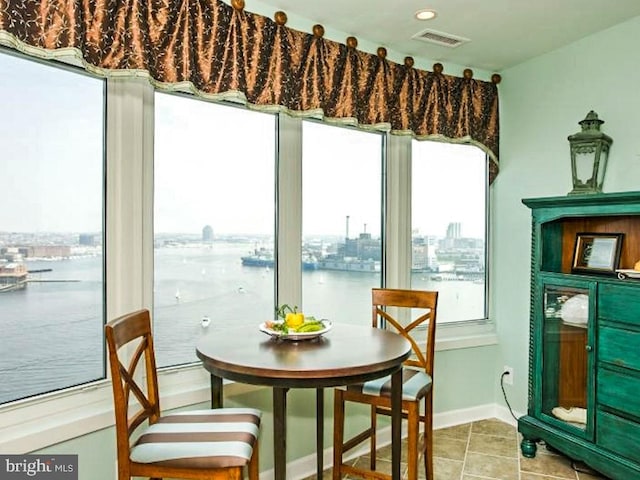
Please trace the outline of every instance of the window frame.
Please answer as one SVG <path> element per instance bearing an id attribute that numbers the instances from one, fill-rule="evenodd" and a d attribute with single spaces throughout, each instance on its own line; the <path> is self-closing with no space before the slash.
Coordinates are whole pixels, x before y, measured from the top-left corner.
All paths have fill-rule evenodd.
<path id="1" fill-rule="evenodd" d="M 103 390 L 109 378 L 106 354 L 106 343 L 102 341 L 102 378 L 88 381 L 84 383 L 22 398 L 0 405 L 0 446 L 0 450 L 9 454 L 33 450 L 33 447 L 44 446 L 71 438 L 67 432 L 80 430 L 95 431 L 102 423 L 102 413 L 97 416 L 88 414 L 93 411 L 103 403 L 104 394 Z M 107 155 L 107 138 L 109 86 L 107 80 L 102 80 L 103 109 L 104 115 L 103 122 L 102 173 L 102 217 L 101 221 L 103 249 L 102 266 L 102 318 L 103 326 L 107 316 L 107 183 L 108 160 Z M 6 48 L 0 48 L 0 55 L 8 55 L 45 66 L 47 68 L 56 68 L 75 74 L 101 80 L 82 69 L 66 63 L 47 61 L 22 54 Z M 62 432 L 59 425 L 65 426 Z M 73 415 L 69 415 L 68 411 L 73 411 Z"/>
<path id="2" fill-rule="evenodd" d="M 411 185 L 412 171 L 412 137 L 388 135 L 387 143 L 386 196 L 385 218 L 386 217 L 384 258 L 387 260 L 383 266 L 385 273 L 385 286 L 392 288 L 410 288 L 411 282 L 412 247 L 412 217 L 411 213 L 412 205 Z M 438 325 L 436 332 L 436 351 L 452 350 L 498 344 L 498 340 L 494 323 L 490 315 L 490 264 L 491 236 L 490 223 L 491 207 L 490 203 L 489 168 L 485 172 L 485 230 L 486 234 L 485 257 L 486 280 L 485 285 L 485 302 L 486 318 L 443 323 Z M 404 216 L 397 212 L 405 212 Z"/>
<path id="3" fill-rule="evenodd" d="M 61 62 L 52 62 L 29 56 L 0 46 L 0 55 L 10 56 L 34 64 L 39 64 L 48 69 L 55 69 L 72 74 L 79 75 L 102 83 L 102 134 L 101 163 L 100 168 L 102 177 L 100 183 L 102 187 L 101 198 L 101 217 L 100 224 L 101 228 L 102 256 L 101 268 L 102 296 L 101 317 L 103 330 L 107 315 L 106 250 L 106 195 L 106 171 L 107 165 L 106 142 L 107 118 L 107 81 L 97 77 L 76 66 Z M 106 351 L 106 346 L 103 338 L 102 345 L 103 356 L 101 369 L 101 378 L 93 379 L 80 384 L 63 387 L 16 399 L 0 405 L 0 413 L 3 406 L 26 402 L 30 400 L 54 395 L 59 392 L 65 392 L 75 389 L 80 389 L 108 379 Z"/>
<path id="4" fill-rule="evenodd" d="M 123 77 L 106 79 L 107 110 L 105 152 L 105 237 L 106 319 L 111 319 L 134 309 L 152 307 L 153 295 L 153 102 L 154 88 L 146 78 Z M 106 378 L 92 383 L 6 404 L 0 407 L 0 450 L 8 454 L 30 452 L 101 429 L 113 427 L 112 398 L 109 371 Z M 276 250 L 279 261 L 276 282 L 276 298 L 279 303 L 301 302 L 300 261 L 301 257 L 302 209 L 293 207 L 301 204 L 302 119 L 280 113 L 276 123 L 276 169 Z M 405 186 L 410 184 L 411 137 L 385 133 L 385 160 L 383 167 L 383 265 L 384 285 L 399 288 L 408 285 L 411 261 L 410 197 Z M 210 398 L 209 375 L 199 364 L 163 368 L 158 372 L 164 410 L 208 402 Z M 490 318 L 489 273 L 491 243 L 489 189 L 487 189 L 487 280 L 486 291 L 488 318 L 480 322 L 459 322 L 439 328 L 436 349 L 445 350 L 496 344 L 495 326 Z M 226 391 L 231 395 L 260 388 L 232 383 Z M 406 213 L 403 218 L 391 214 L 404 206 Z"/>
<path id="5" fill-rule="evenodd" d="M 456 321 L 439 324 L 436 333 L 436 351 L 441 351 L 492 345 L 498 344 L 498 339 L 494 322 L 491 318 L 490 285 L 491 266 L 490 262 L 491 240 L 491 190 L 489 180 L 489 170 L 488 166 L 489 158 L 485 153 L 485 160 L 487 164 L 485 171 L 485 247 L 484 251 L 485 273 L 484 295 L 485 299 L 485 318 Z M 402 245 L 407 245 L 409 261 L 408 268 L 410 277 L 412 248 L 411 237 L 409 231 L 409 242 Z M 402 181 L 407 181 L 409 196 L 409 205 L 411 201 L 411 173 L 409 177 Z M 409 224 L 409 230 L 411 230 L 411 214 L 409 210 L 408 220 Z M 411 168 L 411 156 L 409 156 L 409 172 Z"/>
<path id="6" fill-rule="evenodd" d="M 300 123 L 300 133 L 301 137 L 305 122 L 321 124 L 333 128 L 341 128 L 347 130 L 355 130 L 361 133 L 369 133 L 379 137 L 380 145 L 380 150 L 378 159 L 380 171 L 379 185 L 380 191 L 380 201 L 379 210 L 380 228 L 377 233 L 380 234 L 381 246 L 380 284 L 373 287 L 380 288 L 386 284 L 385 261 L 386 231 L 385 227 L 386 223 L 387 213 L 385 209 L 386 195 L 387 190 L 386 181 L 386 175 L 388 152 L 387 146 L 389 135 L 383 132 L 359 129 L 349 125 L 344 125 L 326 122 L 312 118 L 304 118 Z M 303 237 L 303 230 L 302 223 L 304 214 L 303 199 L 304 194 L 302 193 L 303 181 L 302 172 L 304 161 L 303 155 L 304 151 L 304 137 L 301 142 L 302 148 L 299 161 L 300 165 L 300 190 L 299 213 L 301 221 L 299 240 L 300 249 L 302 249 Z M 298 263 L 296 267 L 296 275 L 300 277 L 301 287 L 301 296 L 303 295 L 302 288 L 302 277 Z M 292 303 L 296 305 L 301 305 L 307 310 L 301 297 L 298 303 Z M 365 321 L 368 325 L 368 316 Z"/>
<path id="7" fill-rule="evenodd" d="M 273 177 L 275 184 L 273 188 L 273 203 L 273 223 L 271 232 L 274 237 L 274 254 L 277 250 L 278 231 L 276 231 L 278 214 L 276 210 L 277 200 L 277 186 L 279 181 L 277 177 L 278 167 L 278 141 L 277 137 L 279 116 L 271 112 L 257 112 L 232 102 L 208 102 L 184 92 L 170 92 L 153 89 L 153 102 L 151 108 L 154 125 L 156 120 L 155 115 L 156 111 L 155 100 L 158 94 L 175 97 L 171 100 L 182 99 L 187 102 L 201 102 L 204 106 L 214 104 L 214 115 L 221 116 L 220 112 L 226 108 L 243 112 L 243 115 L 256 115 L 269 116 L 273 122 Z M 195 357 L 192 362 L 173 363 L 169 365 L 161 365 L 163 359 L 159 355 L 158 344 L 156 340 L 156 362 L 160 371 L 177 369 L 201 364 Z M 148 173 L 152 180 L 150 190 L 152 210 L 150 215 L 153 219 L 155 215 L 154 205 L 156 196 L 155 183 L 155 171 L 153 167 Z M 152 323 L 156 320 L 154 300 L 155 301 L 155 271 L 151 271 L 152 282 L 151 319 Z M 272 295 L 273 307 L 277 306 L 277 272 L 278 264 L 276 260 L 273 272 L 274 278 Z M 152 251 L 154 262 L 156 258 L 155 244 L 157 231 L 152 226 L 153 247 Z M 152 145 L 154 159 L 152 163 L 156 165 L 155 154 L 157 146 L 154 141 Z M 250 133 L 245 125 L 242 134 Z M 155 136 L 155 131 L 151 131 L 151 135 Z M 243 124 L 240 120 L 235 124 Z M 153 331 L 156 336 L 155 327 Z"/>

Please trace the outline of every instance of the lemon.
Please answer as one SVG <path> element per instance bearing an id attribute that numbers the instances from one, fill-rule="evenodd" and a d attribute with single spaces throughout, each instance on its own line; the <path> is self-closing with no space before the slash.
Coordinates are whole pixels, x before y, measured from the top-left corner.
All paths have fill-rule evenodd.
<path id="1" fill-rule="evenodd" d="M 285 322 L 288 328 L 295 328 L 303 324 L 304 322 L 304 316 L 303 314 L 298 312 L 299 313 L 287 313 L 285 318 Z"/>

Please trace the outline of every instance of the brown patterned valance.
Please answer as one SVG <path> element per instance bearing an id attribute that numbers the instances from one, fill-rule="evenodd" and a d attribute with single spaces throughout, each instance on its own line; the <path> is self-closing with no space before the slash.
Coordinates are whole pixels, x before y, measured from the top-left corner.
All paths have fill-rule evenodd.
<path id="1" fill-rule="evenodd" d="M 411 59 L 399 64 L 387 60 L 384 48 L 375 55 L 357 51 L 352 40 L 343 45 L 323 38 L 321 27 L 308 34 L 285 27 L 281 15 L 277 21 L 230 6 L 218 0 L 0 0 L 0 43 L 36 56 L 53 57 L 71 53 L 80 58 L 88 70 L 104 75 L 148 75 L 157 87 L 172 89 L 188 89 L 199 95 L 214 98 L 240 98 L 255 107 L 278 109 L 301 115 L 321 115 L 331 120 L 355 123 L 365 127 L 390 129 L 392 133 L 413 135 L 419 138 L 442 138 L 478 144 L 489 154 L 491 179 L 497 174 L 499 134 L 497 85 L 493 83 L 475 80 L 469 75 L 457 77 L 414 69 Z"/>

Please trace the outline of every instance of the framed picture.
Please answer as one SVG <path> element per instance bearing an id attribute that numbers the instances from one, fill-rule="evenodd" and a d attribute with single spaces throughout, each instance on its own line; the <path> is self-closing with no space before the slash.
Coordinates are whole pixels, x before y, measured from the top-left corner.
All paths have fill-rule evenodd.
<path id="1" fill-rule="evenodd" d="M 620 233 L 577 233 L 574 250 L 572 269 L 573 272 L 589 273 L 609 273 L 614 274 L 619 264 L 622 242 L 624 234 Z"/>

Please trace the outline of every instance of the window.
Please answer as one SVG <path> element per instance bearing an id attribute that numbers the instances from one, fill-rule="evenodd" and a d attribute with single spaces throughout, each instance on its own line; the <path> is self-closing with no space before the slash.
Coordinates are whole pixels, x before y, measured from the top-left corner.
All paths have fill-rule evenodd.
<path id="1" fill-rule="evenodd" d="M 485 154 L 475 146 L 425 141 L 413 141 L 412 150 L 412 267 L 411 284 L 413 288 L 439 290 L 438 323 L 487 319 L 486 295 L 487 195 L 487 160 Z"/>
<path id="2" fill-rule="evenodd" d="M 317 317 L 346 322 L 361 322 L 370 316 L 371 288 L 381 286 L 382 242 L 381 232 L 382 200 L 383 135 L 304 121 L 302 162 L 303 182 L 302 219 L 303 229 L 302 252 L 302 284 L 304 311 Z"/>
<path id="3" fill-rule="evenodd" d="M 57 68 L 0 52 L 0 105 L 0 141 L 3 150 L 0 160 L 3 181 L 0 196 L 0 334 L 0 404 L 105 378 L 104 342 L 103 337 L 104 313 L 103 225 L 104 182 L 105 82 L 68 69 Z"/>
<path id="4" fill-rule="evenodd" d="M 109 382 L 93 382 L 89 388 L 69 388 L 105 378 L 103 325 L 105 308 L 104 237 L 109 231 L 109 312 L 147 306 L 153 289 L 156 350 L 160 367 L 195 363 L 194 345 L 198 338 L 230 324 L 247 323 L 253 328 L 273 314 L 275 301 L 274 244 L 279 244 L 279 260 L 290 260 L 301 241 L 308 265 L 285 261 L 277 295 L 296 299 L 306 312 L 338 321 L 363 322 L 370 318 L 370 288 L 382 285 L 379 258 L 386 258 L 386 274 L 408 276 L 408 222 L 413 221 L 416 244 L 424 246 L 424 236 L 446 237 L 448 223 L 460 223 L 460 237 L 477 237 L 452 207 L 461 200 L 480 224 L 478 237 L 486 243 L 486 158 L 475 147 L 413 142 L 413 219 L 408 208 L 402 208 L 402 245 L 397 249 L 397 239 L 382 239 L 383 196 L 395 199 L 409 188 L 407 142 L 400 151 L 402 179 L 383 164 L 385 145 L 393 143 L 383 135 L 288 117 L 276 121 L 276 116 L 179 95 L 156 93 L 144 78 L 98 80 L 71 69 L 0 53 L 0 92 L 3 189 L 0 198 L 0 265 L 8 275 L 0 275 L 0 404 L 63 389 L 67 390 L 0 410 L 0 446 L 30 451 L 111 425 L 112 400 Z M 433 280 L 442 293 L 439 320 L 457 324 L 468 334 L 476 329 L 458 320 L 486 318 L 484 274 L 472 281 Z M 201 402 L 209 396 L 208 375 L 199 367 L 161 374 L 168 409 Z M 444 157 L 422 147 L 463 148 L 464 161 L 454 177 L 445 177 L 437 166 Z M 313 268 L 315 263 L 328 257 L 336 262 L 340 257 L 364 259 L 371 269 L 364 271 Z M 443 291 L 458 284 L 480 289 L 477 298 L 460 289 L 457 295 L 475 299 L 462 314 L 444 313 L 457 294 Z M 447 184 L 434 198 L 419 197 L 418 188 Z M 276 138 L 281 153 L 279 181 L 288 184 L 276 195 Z M 420 282 L 439 272 L 423 270 L 413 272 L 413 287 L 421 288 Z M 26 287 L 18 288 L 21 268 L 5 269 L 11 263 L 21 263 L 28 272 Z M 446 206 L 451 215 L 443 224 L 431 216 Z M 462 186 L 462 174 L 472 176 L 478 190 Z M 384 177 L 393 176 L 392 191 L 383 192 Z M 400 263 L 381 246 L 402 251 Z M 15 428 L 16 411 L 21 418 L 33 419 Z M 275 239 L 275 217 L 279 217 L 281 238 Z M 151 235 L 155 237 L 154 266 L 151 261 Z M 418 267 L 421 250 L 415 249 L 414 267 Z M 474 337 L 463 345 L 488 342 Z M 105 185 L 110 186 L 105 216 Z M 287 133 L 276 135 L 276 122 Z M 147 146 L 154 140 L 154 158 Z M 155 110 L 145 107 L 154 100 Z"/>
<path id="5" fill-rule="evenodd" d="M 275 306 L 274 267 L 275 196 L 275 116 L 224 105 L 219 105 L 183 96 L 155 93 L 154 198 L 154 330 L 158 367 L 197 362 L 194 346 L 200 336 L 214 333 L 217 328 L 245 323 L 257 328 L 258 322 L 270 319 Z"/>

